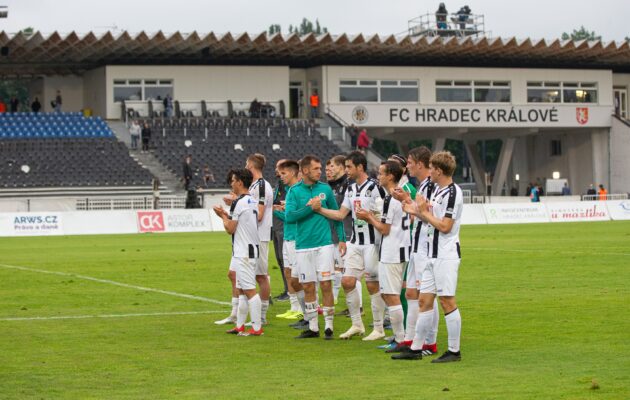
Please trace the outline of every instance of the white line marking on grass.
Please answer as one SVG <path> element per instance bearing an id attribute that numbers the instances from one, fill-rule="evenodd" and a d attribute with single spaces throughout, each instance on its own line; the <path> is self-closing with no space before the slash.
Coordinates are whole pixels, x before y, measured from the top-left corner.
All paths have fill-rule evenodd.
<path id="1" fill-rule="evenodd" d="M 464 248 L 466 249 L 476 251 L 491 251 L 504 252 L 527 253 L 539 253 L 554 252 L 553 250 L 531 249 L 515 249 L 503 248 L 469 247 Z M 605 255 L 616 256 L 630 256 L 630 253 L 622 253 L 602 252 L 595 250 L 593 252 L 575 251 L 556 251 L 555 253 L 570 255 L 583 254 L 595 256 Z"/>
<path id="2" fill-rule="evenodd" d="M 222 305 L 231 305 L 231 303 L 216 300 L 204 297 L 186 294 L 158 289 L 128 284 L 105 279 L 100 279 L 88 276 L 77 274 L 45 270 L 12 265 L 0 264 L 0 267 L 11 269 L 55 275 L 70 277 L 96 282 L 109 284 L 117 286 L 158 293 L 179 297 L 196 300 Z"/>
<path id="3" fill-rule="evenodd" d="M 218 311 L 202 311 L 180 312 L 168 312 L 146 313 L 118 314 L 87 315 L 65 316 L 34 317 L 10 317 L 0 318 L 0 321 L 24 321 L 47 320 L 85 319 L 98 318 L 128 318 L 133 317 L 156 316 L 172 316 L 189 315 L 206 314 L 223 313 L 226 311 Z"/>

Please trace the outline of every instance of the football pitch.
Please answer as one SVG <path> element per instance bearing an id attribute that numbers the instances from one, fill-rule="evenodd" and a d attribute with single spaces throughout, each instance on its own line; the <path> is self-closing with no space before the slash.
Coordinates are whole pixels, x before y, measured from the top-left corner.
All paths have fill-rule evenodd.
<path id="1" fill-rule="evenodd" d="M 229 236 L 224 233 L 0 238 L 0 399 L 309 399 L 369 399 L 392 398 L 451 399 L 630 399 L 630 222 L 607 222 L 523 225 L 462 226 L 462 257 L 457 298 L 462 315 L 462 363 L 430 364 L 431 357 L 418 361 L 394 361 L 375 346 L 385 343 L 314 339 L 295 341 L 296 331 L 286 325 L 290 322 L 273 317 L 287 309 L 288 302 L 276 303 L 269 309 L 269 324 L 263 337 L 239 337 L 224 334 L 226 328 L 212 323 L 228 315 L 230 293 L 226 273 L 231 252 Z M 273 295 L 280 293 L 281 278 L 275 261 L 270 262 Z M 335 317 L 336 337 L 351 325 L 347 317 Z M 438 344 L 440 353 L 446 349 L 446 330 L 441 316 Z M 365 323 L 370 323 L 369 297 L 364 293 Z M 346 308 L 342 295 L 336 310 Z"/>

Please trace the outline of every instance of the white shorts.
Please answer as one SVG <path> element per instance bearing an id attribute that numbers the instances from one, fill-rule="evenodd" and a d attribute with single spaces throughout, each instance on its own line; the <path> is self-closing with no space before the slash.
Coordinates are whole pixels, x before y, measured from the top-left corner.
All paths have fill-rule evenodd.
<path id="1" fill-rule="evenodd" d="M 238 289 L 247 290 L 256 289 L 255 268 L 256 270 L 257 259 L 252 259 L 244 257 L 233 257 L 230 264 L 230 268 L 234 267 L 236 272 L 236 288 Z"/>
<path id="2" fill-rule="evenodd" d="M 260 241 L 259 248 L 259 254 L 258 261 L 256 264 L 256 272 L 255 270 L 256 275 L 261 275 L 268 276 L 268 263 L 269 245 L 269 241 Z"/>
<path id="3" fill-rule="evenodd" d="M 311 249 L 299 250 L 296 251 L 298 268 L 299 270 L 299 282 L 302 283 L 329 281 L 333 278 L 334 272 L 334 247 L 333 244 Z"/>
<path id="4" fill-rule="evenodd" d="M 461 260 L 459 259 L 430 259 L 423 273 L 421 282 L 420 291 L 422 293 L 432 293 L 438 296 L 455 296 L 456 292 L 458 276 L 458 270 Z"/>
<path id="5" fill-rule="evenodd" d="M 364 277 L 366 281 L 378 281 L 378 268 L 379 260 L 377 246 L 375 245 L 365 245 L 347 244 L 347 253 L 344 262 L 345 269 L 344 276 L 351 276 L 357 279 Z"/>
<path id="6" fill-rule="evenodd" d="M 334 266 L 335 270 L 339 270 L 343 271 L 344 269 L 344 262 L 343 258 L 340 253 L 339 249 L 338 244 L 334 246 Z"/>
<path id="7" fill-rule="evenodd" d="M 422 275 L 427 265 L 430 260 L 426 255 L 419 253 L 411 253 L 410 260 L 408 264 L 407 271 L 406 287 L 410 289 L 418 289 L 422 280 Z"/>
<path id="8" fill-rule="evenodd" d="M 292 268 L 296 263 L 295 241 L 283 241 L 283 247 L 282 252 L 284 267 L 287 268 Z"/>
<path id="9" fill-rule="evenodd" d="M 379 282 L 381 294 L 394 295 L 400 295 L 402 291 L 403 275 L 405 263 L 385 263 L 379 262 L 378 270 L 379 272 Z"/>

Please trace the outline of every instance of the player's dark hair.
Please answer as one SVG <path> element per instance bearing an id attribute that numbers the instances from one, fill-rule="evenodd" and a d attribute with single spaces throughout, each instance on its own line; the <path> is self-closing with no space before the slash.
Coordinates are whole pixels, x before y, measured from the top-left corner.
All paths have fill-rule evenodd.
<path id="1" fill-rule="evenodd" d="M 253 181 L 253 175 L 249 170 L 245 169 L 231 169 L 227 175 L 227 181 L 228 185 L 231 184 L 232 179 L 235 178 L 243 183 L 244 187 L 249 188 Z"/>
<path id="2" fill-rule="evenodd" d="M 421 162 L 425 168 L 428 168 L 432 154 L 431 150 L 424 146 L 421 146 L 414 148 L 409 151 L 408 156 L 412 158 L 416 162 Z"/>
<path id="3" fill-rule="evenodd" d="M 311 163 L 313 162 L 317 162 L 321 163 L 320 159 L 314 155 L 306 155 L 299 161 L 300 169 L 304 169 L 305 168 L 310 167 Z"/>
<path id="4" fill-rule="evenodd" d="M 359 165 L 363 166 L 363 170 L 367 173 L 367 160 L 365 156 L 362 152 L 358 151 L 351 151 L 346 157 L 346 161 L 349 161 L 348 160 L 352 162 L 354 166 L 358 167 Z"/>
<path id="5" fill-rule="evenodd" d="M 293 173 L 297 175 L 299 171 L 300 167 L 299 163 L 297 161 L 293 160 L 285 160 L 279 164 L 278 167 L 280 169 L 288 169 L 293 171 Z"/>
<path id="6" fill-rule="evenodd" d="M 385 167 L 385 172 L 393 176 L 395 182 L 398 183 L 402 177 L 403 173 L 403 170 L 400 164 L 396 161 L 389 160 L 381 163 L 381 165 Z"/>

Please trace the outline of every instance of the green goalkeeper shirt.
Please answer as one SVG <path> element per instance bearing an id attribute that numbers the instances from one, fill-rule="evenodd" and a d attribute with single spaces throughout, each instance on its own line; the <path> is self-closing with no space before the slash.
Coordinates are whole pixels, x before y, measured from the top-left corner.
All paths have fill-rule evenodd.
<path id="1" fill-rule="evenodd" d="M 285 222 L 296 224 L 296 250 L 315 248 L 333 244 L 332 240 L 331 231 L 328 219 L 322 215 L 313 211 L 311 207 L 306 205 L 309 200 L 315 197 L 319 197 L 323 208 L 337 210 L 338 206 L 333 192 L 329 185 L 319 182 L 309 185 L 301 181 L 293 186 L 287 194 L 285 206 Z M 335 221 L 334 223 L 340 242 L 346 242 L 342 221 Z"/>

